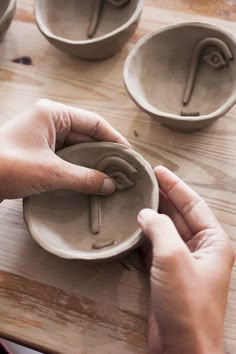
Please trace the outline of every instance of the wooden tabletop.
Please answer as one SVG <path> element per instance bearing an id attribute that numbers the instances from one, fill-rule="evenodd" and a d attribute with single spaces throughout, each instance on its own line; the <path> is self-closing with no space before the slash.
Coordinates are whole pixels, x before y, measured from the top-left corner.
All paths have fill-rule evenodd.
<path id="1" fill-rule="evenodd" d="M 186 21 L 200 20 L 219 25 L 236 35 L 236 23 L 220 19 L 234 20 L 236 16 L 236 1 L 175 0 L 167 1 L 157 0 L 147 1 L 139 27 L 135 35 L 118 55 L 106 61 L 95 63 L 81 61 L 70 57 L 51 46 L 42 36 L 37 29 L 33 19 L 33 0 L 18 0 L 18 8 L 16 17 L 0 47 L 0 120 L 1 124 L 31 106 L 38 98 L 45 97 L 98 112 L 127 137 L 135 148 L 153 165 L 163 164 L 179 175 L 206 199 L 232 240 L 232 244 L 236 249 L 236 108 L 232 109 L 228 114 L 201 132 L 190 134 L 177 133 L 160 126 L 158 122 L 140 111 L 129 98 L 124 88 L 122 80 L 123 64 L 130 50 L 140 37 L 160 26 Z M 149 291 L 148 275 L 137 252 L 115 263 L 95 265 L 60 259 L 46 252 L 33 242 L 27 231 L 23 221 L 21 200 L 4 201 L 0 207 L 0 336 L 46 352 L 69 354 L 129 354 L 147 353 L 146 342 L 146 330 L 148 313 Z M 236 354 L 236 268 L 234 268 L 229 294 L 224 336 L 226 353 Z M 26 55 L 32 59 L 32 65 L 21 65 L 13 61 Z M 199 17 L 198 13 L 212 16 L 208 18 Z"/>

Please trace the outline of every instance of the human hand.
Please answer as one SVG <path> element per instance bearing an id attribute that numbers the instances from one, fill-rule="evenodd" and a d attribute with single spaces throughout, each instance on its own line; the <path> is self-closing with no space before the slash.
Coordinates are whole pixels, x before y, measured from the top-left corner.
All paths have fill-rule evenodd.
<path id="1" fill-rule="evenodd" d="M 98 171 L 79 166 L 74 165 L 61 159 L 55 154 L 55 150 L 62 148 L 65 144 L 70 145 L 81 142 L 94 141 L 109 141 L 129 145 L 126 139 L 97 114 L 44 99 L 37 102 L 31 111 L 23 114 L 19 117 L 10 121 L 0 128 L 0 139 L 1 143 L 0 154 L 0 199 L 7 199 L 24 197 L 41 192 L 54 189 L 71 189 L 80 192 L 98 194 L 111 194 L 115 189 L 115 185 L 112 179 L 103 173 Z"/>
<path id="2" fill-rule="evenodd" d="M 234 262 L 235 256 L 228 237 L 203 199 L 176 176 L 165 168 L 160 166 L 154 170 L 160 186 L 160 214 L 148 209 L 142 210 L 138 217 L 138 221 L 144 233 L 151 242 L 152 247 L 146 254 L 151 262 L 150 266 L 151 298 L 148 338 L 150 354 L 223 354 L 223 342 L 222 337 L 224 318 L 231 271 Z"/>

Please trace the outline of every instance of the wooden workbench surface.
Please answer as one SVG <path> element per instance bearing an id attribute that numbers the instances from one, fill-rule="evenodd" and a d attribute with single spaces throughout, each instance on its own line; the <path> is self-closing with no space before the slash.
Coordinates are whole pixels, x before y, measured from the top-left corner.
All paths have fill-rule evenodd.
<path id="1" fill-rule="evenodd" d="M 142 153 L 151 164 L 163 164 L 179 175 L 207 200 L 227 232 L 236 248 L 236 108 L 232 109 L 227 115 L 203 131 L 192 134 L 183 134 L 174 132 L 163 127 L 138 109 L 127 95 L 122 82 L 123 63 L 129 51 L 141 36 L 161 26 L 186 21 L 200 20 L 219 25 L 236 35 L 236 23 L 213 18 L 217 16 L 232 20 L 236 18 L 234 1 L 168 1 L 157 0 L 147 1 L 140 25 L 135 35 L 118 55 L 106 61 L 95 63 L 81 61 L 70 57 L 51 46 L 41 35 L 34 24 L 31 0 L 18 0 L 18 8 L 16 17 L 0 47 L 0 125 L 29 107 L 39 98 L 45 97 L 98 112 L 128 138 L 137 151 Z M 0 335 L 7 338 L 47 352 L 70 354 L 131 354 L 147 353 L 146 342 L 149 291 L 148 276 L 136 252 L 123 260 L 108 264 L 90 265 L 60 259 L 44 251 L 31 240 L 23 221 L 21 200 L 3 202 L 0 207 Z M 236 267 L 232 274 L 225 325 L 225 351 L 230 354 L 236 354 Z M 12 61 L 23 56 L 30 56 L 33 65 L 25 66 Z M 196 12 L 208 14 L 210 18 L 201 18 Z"/>

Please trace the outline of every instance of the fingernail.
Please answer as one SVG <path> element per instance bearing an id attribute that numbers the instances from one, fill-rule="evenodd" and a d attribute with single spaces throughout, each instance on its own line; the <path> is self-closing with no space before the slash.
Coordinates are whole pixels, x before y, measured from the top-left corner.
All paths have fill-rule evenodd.
<path id="1" fill-rule="evenodd" d="M 146 218 L 146 217 L 150 215 L 151 212 L 152 214 L 152 209 L 150 209 L 146 208 L 146 209 L 141 210 L 138 215 L 138 221 L 141 222 L 142 222 L 142 220 Z"/>
<path id="2" fill-rule="evenodd" d="M 122 141 L 122 145 L 123 144 L 130 147 L 131 149 L 132 147 L 132 146 L 126 138 L 121 135 L 120 136 L 120 140 Z"/>
<path id="3" fill-rule="evenodd" d="M 115 183 L 111 178 L 106 177 L 104 180 L 103 185 L 101 191 L 101 193 L 106 195 L 111 194 L 114 192 L 115 192 L 116 188 Z"/>

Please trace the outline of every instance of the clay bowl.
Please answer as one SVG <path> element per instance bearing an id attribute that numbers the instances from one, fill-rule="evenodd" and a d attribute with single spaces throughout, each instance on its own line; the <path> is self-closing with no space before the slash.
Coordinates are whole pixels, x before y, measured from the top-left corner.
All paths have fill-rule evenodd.
<path id="1" fill-rule="evenodd" d="M 119 51 L 134 33 L 138 24 L 144 5 L 144 0 L 132 0 L 123 7 L 118 8 L 108 2 L 111 0 L 103 0 L 100 19 L 96 32 L 92 38 L 88 38 L 88 30 L 96 0 L 72 0 L 68 1 L 60 0 L 36 0 L 35 7 L 35 18 L 39 29 L 52 45 L 71 55 L 84 59 L 95 60 L 101 60 L 112 56 Z M 114 0 L 120 2 L 123 0 Z"/>
<path id="2" fill-rule="evenodd" d="M 162 124 L 174 129 L 184 131 L 192 131 L 201 129 L 225 114 L 236 102 L 236 43 L 232 35 L 217 27 L 202 23 L 184 23 L 180 24 L 164 27 L 142 38 L 130 53 L 126 61 L 124 69 L 124 82 L 127 90 L 131 97 L 137 105 L 152 117 L 157 118 Z"/>
<path id="3" fill-rule="evenodd" d="M 16 0 L 1 0 L 0 3 L 0 40 L 9 27 L 14 16 L 15 11 L 16 7 Z"/>
<path id="4" fill-rule="evenodd" d="M 58 155 L 62 158 L 74 164 L 98 169 L 107 173 L 121 183 L 119 174 L 115 177 L 114 173 L 122 171 L 133 185 L 125 190 L 118 190 L 111 196 L 90 196 L 76 192 L 63 190 L 44 193 L 24 199 L 24 217 L 30 233 L 35 241 L 48 251 L 62 258 L 86 260 L 105 260 L 120 256 L 139 245 L 142 240 L 142 234 L 137 222 L 137 215 L 140 210 L 147 207 L 157 210 L 158 206 L 158 185 L 153 170 L 147 161 L 140 155 L 131 149 L 119 144 L 98 142 L 78 144 L 61 150 Z M 97 202 L 100 202 L 101 221 L 100 232 L 96 233 L 97 222 L 92 218 L 97 216 Z M 120 165 L 119 159 L 122 159 L 125 166 Z M 110 157 L 116 160 L 111 162 Z"/>

